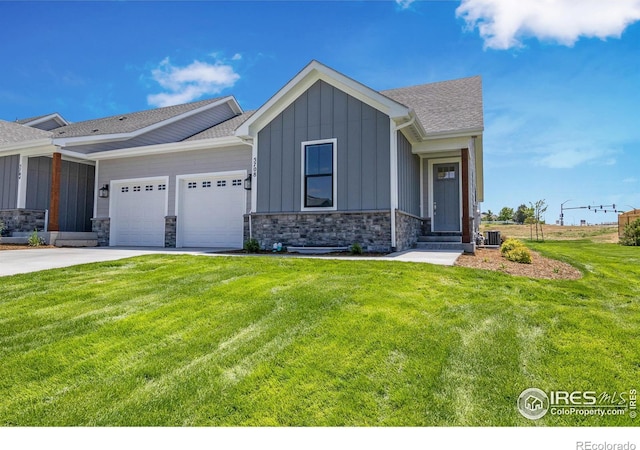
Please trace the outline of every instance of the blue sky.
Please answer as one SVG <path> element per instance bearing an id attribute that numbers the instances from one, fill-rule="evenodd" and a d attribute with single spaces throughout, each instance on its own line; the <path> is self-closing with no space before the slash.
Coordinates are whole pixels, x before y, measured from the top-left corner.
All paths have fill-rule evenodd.
<path id="1" fill-rule="evenodd" d="M 233 93 L 245 110 L 259 107 L 313 58 L 377 90 L 476 75 L 483 76 L 485 119 L 485 211 L 545 199 L 549 205 L 546 218 L 550 223 L 558 219 L 560 203 L 570 199 L 566 206 L 615 203 L 620 209 L 640 208 L 640 0 L 520 0 L 406 1 L 313 1 L 83 2 L 0 2 L 0 119 L 13 120 L 57 111 L 71 122 Z M 578 211 L 566 212 L 566 223 L 585 218 L 591 222 L 616 221 L 615 215 Z"/>

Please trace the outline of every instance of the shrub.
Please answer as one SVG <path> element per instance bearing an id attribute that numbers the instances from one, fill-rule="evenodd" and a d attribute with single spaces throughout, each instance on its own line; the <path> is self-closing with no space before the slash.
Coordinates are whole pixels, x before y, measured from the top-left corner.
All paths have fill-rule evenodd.
<path id="1" fill-rule="evenodd" d="M 250 239 L 244 243 L 244 248 L 247 252 L 252 253 L 258 253 L 260 250 L 260 246 L 259 242 L 255 239 Z"/>
<path id="2" fill-rule="evenodd" d="M 350 250 L 351 254 L 355 255 L 359 255 L 363 254 L 363 250 L 361 245 L 359 243 L 355 243 L 350 246 Z"/>
<path id="3" fill-rule="evenodd" d="M 504 256 L 509 252 L 518 247 L 523 247 L 524 245 L 522 242 L 516 239 L 512 238 L 507 238 L 501 245 L 500 249 L 502 256 Z"/>
<path id="4" fill-rule="evenodd" d="M 514 262 L 526 264 L 531 264 L 532 260 L 531 255 L 529 249 L 523 246 L 519 246 L 514 248 L 506 253 L 505 257 L 509 260 Z"/>
<path id="5" fill-rule="evenodd" d="M 44 239 L 42 237 L 38 236 L 38 234 L 37 230 L 34 230 L 32 234 L 29 236 L 28 241 L 29 246 L 34 247 L 38 247 L 45 244 L 46 243 Z"/>
<path id="6" fill-rule="evenodd" d="M 619 241 L 621 245 L 630 246 L 640 246 L 640 218 L 624 226 L 623 235 Z"/>

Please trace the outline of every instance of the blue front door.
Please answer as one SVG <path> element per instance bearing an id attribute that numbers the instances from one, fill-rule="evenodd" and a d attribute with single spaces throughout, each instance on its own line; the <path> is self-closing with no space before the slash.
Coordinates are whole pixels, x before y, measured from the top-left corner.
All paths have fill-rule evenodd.
<path id="1" fill-rule="evenodd" d="M 433 231 L 460 231 L 460 193 L 459 170 L 459 163 L 448 163 L 434 164 L 433 169 Z"/>

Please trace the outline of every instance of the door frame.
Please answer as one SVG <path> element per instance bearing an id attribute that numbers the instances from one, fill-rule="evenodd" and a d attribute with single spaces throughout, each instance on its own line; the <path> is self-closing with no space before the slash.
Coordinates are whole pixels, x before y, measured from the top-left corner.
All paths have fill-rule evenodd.
<path id="1" fill-rule="evenodd" d="M 246 215 L 247 192 L 244 188 L 244 181 L 247 176 L 247 170 L 243 169 L 237 170 L 215 172 L 197 173 L 177 175 L 176 178 L 175 201 L 176 231 L 176 248 L 183 248 L 183 228 L 181 222 L 181 201 L 183 182 L 193 179 L 198 179 L 212 177 L 240 176 L 243 181 L 243 191 L 242 201 L 243 209 Z"/>
<path id="2" fill-rule="evenodd" d="M 109 219 L 110 217 L 109 226 L 109 246 L 116 246 L 115 239 L 117 228 L 117 221 L 113 220 L 113 215 L 117 207 L 117 202 L 115 199 L 116 194 L 115 186 L 120 184 L 131 183 L 136 183 L 138 182 L 143 183 L 152 181 L 159 182 L 166 184 L 166 191 L 164 195 L 164 209 L 163 211 L 165 218 L 168 214 L 169 182 L 169 176 L 158 176 L 154 177 L 146 177 L 109 180 Z M 97 175 L 95 180 L 98 180 Z"/>
<path id="3" fill-rule="evenodd" d="M 458 182 L 459 204 L 459 229 L 450 231 L 457 232 L 462 232 L 462 184 L 462 157 L 445 157 L 441 158 L 428 158 L 427 178 L 429 187 L 428 194 L 428 215 L 431 219 L 430 224 L 430 231 L 434 232 L 434 211 L 433 207 L 434 197 L 435 182 L 433 174 L 433 168 L 435 164 L 458 163 Z M 424 163 L 422 166 L 424 172 Z M 421 189 L 425 189 L 423 185 Z"/>

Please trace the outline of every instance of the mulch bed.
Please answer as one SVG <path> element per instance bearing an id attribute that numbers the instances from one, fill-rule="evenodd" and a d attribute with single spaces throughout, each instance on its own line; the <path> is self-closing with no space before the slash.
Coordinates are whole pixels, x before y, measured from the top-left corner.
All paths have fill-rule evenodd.
<path id="1" fill-rule="evenodd" d="M 0 244 L 0 251 L 7 250 L 25 250 L 37 248 L 56 248 L 56 247 L 48 245 L 42 245 L 37 247 L 33 247 L 25 244 L 21 245 L 9 244 Z"/>
<path id="2" fill-rule="evenodd" d="M 569 264 L 560 261 L 547 258 L 531 250 L 532 260 L 532 264 L 523 264 L 510 261 L 503 257 L 498 249 L 481 249 L 476 249 L 476 255 L 462 254 L 454 264 L 458 266 L 497 271 L 513 275 L 544 279 L 578 279 L 582 277 L 581 272 Z"/>

